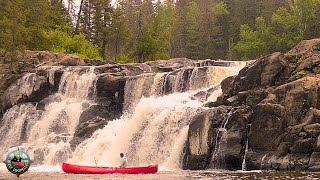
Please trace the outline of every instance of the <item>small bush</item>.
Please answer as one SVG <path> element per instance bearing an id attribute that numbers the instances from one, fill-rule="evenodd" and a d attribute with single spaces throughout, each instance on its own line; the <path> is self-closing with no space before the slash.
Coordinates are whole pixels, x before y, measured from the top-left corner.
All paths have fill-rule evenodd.
<path id="1" fill-rule="evenodd" d="M 63 53 L 76 54 L 83 58 L 94 59 L 101 60 L 101 57 L 100 57 L 98 48 L 88 41 L 83 34 L 76 35 L 72 37 L 68 33 L 55 29 L 57 30 L 53 30 L 46 32 L 47 37 L 51 46 L 50 50 L 54 52 Z"/>

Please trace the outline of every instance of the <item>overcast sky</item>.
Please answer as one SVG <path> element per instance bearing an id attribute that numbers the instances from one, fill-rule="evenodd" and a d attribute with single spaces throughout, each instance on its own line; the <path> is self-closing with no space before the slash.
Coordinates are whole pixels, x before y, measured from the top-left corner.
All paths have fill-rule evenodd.
<path id="1" fill-rule="evenodd" d="M 75 0 L 76 7 L 74 8 L 79 9 L 80 4 L 81 2 L 81 0 Z M 112 0 L 112 4 L 116 5 L 115 4 L 116 0 Z M 67 5 L 68 0 L 63 0 L 66 5 Z"/>

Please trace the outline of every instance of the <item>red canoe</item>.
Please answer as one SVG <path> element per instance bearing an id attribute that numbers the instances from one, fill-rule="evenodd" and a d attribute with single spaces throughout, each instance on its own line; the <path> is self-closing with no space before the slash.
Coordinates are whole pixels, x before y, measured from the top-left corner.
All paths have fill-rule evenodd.
<path id="1" fill-rule="evenodd" d="M 88 166 L 84 166 L 74 165 L 66 163 L 63 163 L 62 166 L 62 170 L 66 173 L 85 174 L 109 174 L 113 173 L 132 174 L 140 174 L 157 173 L 158 169 L 158 167 L 157 165 L 153 166 L 143 167 L 130 167 L 126 168 L 108 167 L 102 167 Z"/>

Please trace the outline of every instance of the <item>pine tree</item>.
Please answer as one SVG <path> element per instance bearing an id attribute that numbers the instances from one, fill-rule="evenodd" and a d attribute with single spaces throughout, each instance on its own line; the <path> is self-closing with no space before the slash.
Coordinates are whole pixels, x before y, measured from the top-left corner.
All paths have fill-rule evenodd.
<path id="1" fill-rule="evenodd" d="M 126 18 L 125 17 L 126 13 L 125 11 L 123 2 L 120 2 L 116 9 L 113 11 L 112 16 L 112 20 L 111 27 L 110 32 L 111 30 L 111 36 L 110 43 L 112 44 L 109 49 L 110 50 L 110 54 L 113 58 L 114 56 L 115 61 L 122 61 L 127 62 L 128 58 L 126 54 L 127 53 L 128 45 L 129 40 L 132 35 L 128 26 L 128 22 Z"/>

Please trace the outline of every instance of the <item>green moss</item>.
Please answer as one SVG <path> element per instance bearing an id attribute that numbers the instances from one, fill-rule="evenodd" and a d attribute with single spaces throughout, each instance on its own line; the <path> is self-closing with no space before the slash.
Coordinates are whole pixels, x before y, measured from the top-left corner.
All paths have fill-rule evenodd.
<path id="1" fill-rule="evenodd" d="M 284 54 L 286 60 L 291 63 L 295 63 L 299 62 L 299 61 L 303 56 L 303 54 L 292 55 L 290 52 L 288 52 Z"/>
<path id="2" fill-rule="evenodd" d="M 300 71 L 296 73 L 293 77 L 297 79 L 299 79 L 305 76 L 307 73 L 303 71 Z"/>

